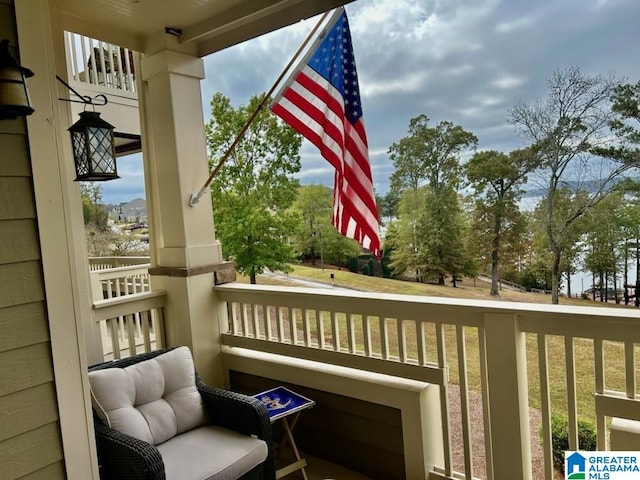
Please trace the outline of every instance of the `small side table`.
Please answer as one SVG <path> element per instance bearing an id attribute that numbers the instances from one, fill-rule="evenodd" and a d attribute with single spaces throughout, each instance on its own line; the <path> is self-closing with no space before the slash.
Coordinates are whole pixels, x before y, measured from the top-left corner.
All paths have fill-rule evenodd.
<path id="1" fill-rule="evenodd" d="M 281 419 L 283 426 L 285 435 L 280 444 L 281 449 L 285 447 L 287 442 L 289 442 L 295 456 L 295 461 L 288 465 L 281 468 L 276 471 L 276 479 L 279 479 L 298 470 L 302 472 L 304 480 L 308 480 L 305 468 L 307 465 L 306 461 L 300 454 L 293 436 L 293 432 L 301 411 L 310 408 L 315 405 L 315 401 L 296 393 L 285 387 L 281 386 L 256 394 L 253 397 L 263 402 L 267 408 L 272 423 Z"/>

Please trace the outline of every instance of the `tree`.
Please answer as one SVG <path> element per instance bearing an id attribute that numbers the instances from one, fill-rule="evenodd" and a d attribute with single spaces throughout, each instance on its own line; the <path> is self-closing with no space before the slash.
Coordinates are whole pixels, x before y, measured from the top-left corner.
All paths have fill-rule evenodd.
<path id="1" fill-rule="evenodd" d="M 397 273 L 400 269 L 415 270 L 418 278 L 423 280 L 427 277 L 436 278 L 439 284 L 444 284 L 446 275 L 453 275 L 455 287 L 456 275 L 463 272 L 466 261 L 461 207 L 457 193 L 461 171 L 459 156 L 462 151 L 475 147 L 478 140 L 475 135 L 448 121 L 442 121 L 434 127 L 429 127 L 429 118 L 425 115 L 420 115 L 410 120 L 408 136 L 393 144 L 389 149 L 390 158 L 394 164 L 395 170 L 391 177 L 391 193 L 402 195 L 399 210 L 399 221 L 404 223 L 399 226 L 395 240 L 392 265 Z"/>
<path id="2" fill-rule="evenodd" d="M 609 189 L 626 171 L 638 165 L 638 160 L 621 153 L 620 140 L 612 134 L 611 125 L 616 113 L 610 109 L 610 99 L 619 83 L 614 77 L 586 76 L 576 66 L 567 69 L 554 72 L 548 81 L 548 95 L 545 101 L 518 104 L 509 112 L 509 120 L 540 155 L 541 163 L 540 173 L 546 201 L 545 206 L 544 226 L 549 248 L 552 254 L 552 303 L 557 304 L 561 271 L 560 264 L 567 238 L 575 222 L 603 199 Z M 573 196 L 572 210 L 563 215 L 555 215 L 557 191 L 561 189 Z"/>
<path id="3" fill-rule="evenodd" d="M 618 116 L 612 120 L 611 125 L 612 129 L 624 140 L 624 147 L 619 153 L 637 157 L 640 153 L 640 130 L 634 125 L 640 122 L 640 81 L 636 84 L 622 84 L 615 87 L 612 99 L 612 111 Z"/>
<path id="4" fill-rule="evenodd" d="M 618 192 L 609 195 L 595 207 L 591 209 L 585 217 L 585 221 L 589 223 L 585 241 L 587 246 L 584 260 L 584 264 L 587 270 L 591 271 L 594 277 L 598 276 L 602 302 L 608 300 L 609 282 L 612 278 L 615 301 L 619 303 L 617 292 L 617 279 L 622 257 L 620 249 L 623 236 L 621 219 L 622 197 Z"/>
<path id="5" fill-rule="evenodd" d="M 225 256 L 235 261 L 238 271 L 250 276 L 251 283 L 255 283 L 257 274 L 262 273 L 265 269 L 290 271 L 289 263 L 294 259 L 294 251 L 287 238 L 296 229 L 296 219 L 288 210 L 297 195 L 298 182 L 292 175 L 300 170 L 299 150 L 301 145 L 301 137 L 293 130 L 280 122 L 266 110 L 262 110 L 248 129 L 246 134 L 212 182 L 211 191 L 217 235 L 221 242 Z M 206 138 L 212 166 L 222 156 L 259 103 L 261 97 L 253 96 L 247 105 L 236 108 L 232 107 L 229 99 L 220 93 L 215 93 L 211 101 L 212 120 L 206 125 Z"/>
<path id="6" fill-rule="evenodd" d="M 387 222 L 390 223 L 393 217 L 397 216 L 399 201 L 400 201 L 399 194 L 396 190 L 389 190 L 385 195 L 378 200 L 376 197 L 376 202 L 378 206 L 381 218 L 387 218 Z"/>
<path id="7" fill-rule="evenodd" d="M 517 204 L 522 192 L 522 187 L 526 181 L 528 173 L 532 171 L 538 164 L 538 156 L 530 150 L 515 150 L 508 155 L 495 151 L 485 151 L 474 154 L 465 166 L 467 178 L 474 189 L 475 207 L 475 226 L 474 230 L 481 238 L 480 243 L 488 243 L 491 254 L 491 270 L 492 274 L 491 295 L 499 296 L 499 274 L 502 248 L 505 236 L 516 236 L 521 233 L 522 217 Z"/>
<path id="8" fill-rule="evenodd" d="M 426 181 L 436 195 L 447 186 L 457 187 L 459 181 L 460 171 L 459 154 L 463 151 L 476 147 L 478 140 L 475 135 L 448 121 L 442 121 L 435 127 L 428 127 L 429 119 L 426 115 L 420 115 L 410 120 L 408 136 L 393 144 L 389 149 L 390 158 L 394 164 L 395 170 L 391 177 L 391 191 L 401 192 L 408 189 L 415 191 Z"/>
<path id="9" fill-rule="evenodd" d="M 89 227 L 94 230 L 103 231 L 107 229 L 108 223 L 108 213 L 105 207 L 102 203 L 103 194 L 101 185 L 93 182 L 80 182 L 80 188 L 82 203 L 83 215 L 85 226 Z"/>
<path id="10" fill-rule="evenodd" d="M 320 185 L 308 185 L 299 187 L 296 199 L 291 208 L 292 212 L 299 218 L 298 227 L 294 236 L 294 243 L 297 254 L 302 257 L 311 259 L 312 265 L 315 265 L 315 261 L 319 254 L 325 263 L 341 265 L 350 257 L 359 254 L 361 249 L 359 245 L 355 240 L 342 236 L 331 223 L 333 195 L 331 188 Z"/>
<path id="11" fill-rule="evenodd" d="M 577 208 L 585 203 L 589 192 L 581 191 L 574 192 L 567 187 L 558 189 L 554 192 L 553 201 L 554 206 L 550 223 L 552 230 L 552 235 L 556 242 L 560 255 L 557 266 L 558 275 L 556 286 L 553 282 L 554 272 L 554 250 L 550 248 L 547 226 L 549 222 L 547 216 L 548 210 L 547 197 L 543 197 L 534 210 L 534 247 L 537 251 L 537 259 L 546 261 L 551 274 L 551 291 L 555 288 L 560 289 L 561 285 L 561 277 L 563 273 L 568 273 L 567 277 L 570 279 L 570 273 L 574 272 L 576 263 L 581 251 L 580 241 L 586 230 L 587 223 L 583 214 L 571 222 L 567 221 L 574 216 Z"/>
<path id="12" fill-rule="evenodd" d="M 414 191 L 408 190 L 401 197 L 398 209 L 398 219 L 388 231 L 385 241 L 385 248 L 391 249 L 390 260 L 390 266 L 396 276 L 402 276 L 409 272 L 420 282 L 424 280 L 424 273 L 421 269 L 425 255 L 422 239 L 428 234 L 424 230 L 423 217 L 426 210 L 426 193 L 420 190 Z"/>

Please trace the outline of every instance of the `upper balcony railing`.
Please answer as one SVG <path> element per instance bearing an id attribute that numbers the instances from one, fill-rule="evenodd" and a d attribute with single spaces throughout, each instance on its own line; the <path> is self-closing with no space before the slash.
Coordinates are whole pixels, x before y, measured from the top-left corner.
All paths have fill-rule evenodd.
<path id="1" fill-rule="evenodd" d="M 136 93 L 134 54 L 131 50 L 70 32 L 65 32 L 65 36 L 68 76 L 69 80 L 116 90 L 123 92 Z"/>

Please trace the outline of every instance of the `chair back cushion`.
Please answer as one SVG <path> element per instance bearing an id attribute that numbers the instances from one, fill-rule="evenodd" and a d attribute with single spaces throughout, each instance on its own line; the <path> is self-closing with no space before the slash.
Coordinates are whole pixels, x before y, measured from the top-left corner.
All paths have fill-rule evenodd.
<path id="1" fill-rule="evenodd" d="M 195 368 L 189 347 L 179 347 L 168 352 L 124 368 L 108 368 L 89 372 L 89 377 L 94 408 L 100 418 L 112 428 L 126 434 L 155 445 L 165 442 L 178 434 L 208 423 L 200 395 L 195 384 Z"/>

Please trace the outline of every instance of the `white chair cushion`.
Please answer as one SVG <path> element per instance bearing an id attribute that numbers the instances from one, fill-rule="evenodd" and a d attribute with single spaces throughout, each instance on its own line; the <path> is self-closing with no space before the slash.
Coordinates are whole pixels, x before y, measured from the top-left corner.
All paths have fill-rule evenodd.
<path id="1" fill-rule="evenodd" d="M 206 425 L 176 436 L 170 440 L 157 446 L 163 460 L 167 480 L 223 480 L 236 479 L 248 472 L 267 458 L 267 446 L 265 442 L 250 436 L 243 435 L 234 431 L 211 425 Z"/>
<path id="2" fill-rule="evenodd" d="M 180 347 L 156 357 L 124 368 L 111 368 L 89 372 L 89 377 L 93 403 L 98 416 L 112 428 L 152 444 L 157 445 L 170 439 L 179 433 L 188 431 L 207 422 L 202 400 L 195 384 L 195 368 L 189 347 Z"/>

